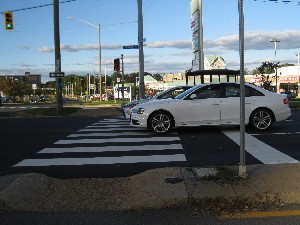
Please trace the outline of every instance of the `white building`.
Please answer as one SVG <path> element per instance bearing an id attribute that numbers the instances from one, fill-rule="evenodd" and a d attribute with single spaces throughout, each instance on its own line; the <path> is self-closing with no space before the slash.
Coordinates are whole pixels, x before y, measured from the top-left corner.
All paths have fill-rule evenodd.
<path id="1" fill-rule="evenodd" d="M 289 66 L 287 67 L 282 67 L 277 69 L 277 87 L 278 92 L 286 91 L 290 91 L 294 92 L 298 94 L 299 92 L 299 78 L 300 68 L 297 66 Z M 261 79 L 260 75 L 248 75 L 246 76 L 245 77 L 247 82 L 256 83 L 254 84 L 261 85 Z M 273 78 L 272 86 L 276 87 L 276 80 L 274 79 Z M 276 77 L 276 73 L 271 73 L 273 74 L 269 74 L 270 77 Z"/>

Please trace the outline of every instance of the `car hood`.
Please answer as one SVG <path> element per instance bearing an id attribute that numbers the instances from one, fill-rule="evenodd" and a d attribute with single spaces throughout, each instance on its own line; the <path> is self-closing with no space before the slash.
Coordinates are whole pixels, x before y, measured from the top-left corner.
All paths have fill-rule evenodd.
<path id="1" fill-rule="evenodd" d="M 171 104 L 175 104 L 173 103 L 181 100 L 177 99 L 173 99 L 169 98 L 171 99 L 163 99 L 159 100 L 157 99 L 153 99 L 153 100 L 142 103 L 135 107 L 141 108 L 145 108 L 152 107 L 159 105 L 165 106 Z"/>

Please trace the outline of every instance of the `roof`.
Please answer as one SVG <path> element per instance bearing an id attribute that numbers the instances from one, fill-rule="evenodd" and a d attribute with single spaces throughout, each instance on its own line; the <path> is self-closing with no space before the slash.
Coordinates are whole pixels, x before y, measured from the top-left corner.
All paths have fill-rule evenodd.
<path id="1" fill-rule="evenodd" d="M 144 77 L 144 81 L 147 82 L 157 82 L 157 80 L 151 76 L 149 75 L 145 76 Z"/>

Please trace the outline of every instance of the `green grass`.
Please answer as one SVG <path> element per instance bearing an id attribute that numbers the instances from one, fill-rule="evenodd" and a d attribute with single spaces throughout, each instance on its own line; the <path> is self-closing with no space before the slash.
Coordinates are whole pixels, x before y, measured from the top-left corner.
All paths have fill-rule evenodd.
<path id="1" fill-rule="evenodd" d="M 299 100 L 297 101 L 289 101 L 289 104 L 290 108 L 300 108 L 300 101 Z"/>
<path id="2" fill-rule="evenodd" d="M 35 108 L 22 111 L 21 113 L 27 115 L 33 115 L 50 116 L 67 116 L 77 111 L 78 109 L 79 108 L 71 107 L 65 107 L 58 113 L 56 108 Z"/>

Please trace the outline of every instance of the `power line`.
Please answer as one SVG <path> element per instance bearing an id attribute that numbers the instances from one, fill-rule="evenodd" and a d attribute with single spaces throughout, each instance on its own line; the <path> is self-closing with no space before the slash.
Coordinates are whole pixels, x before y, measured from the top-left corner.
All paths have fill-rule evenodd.
<path id="1" fill-rule="evenodd" d="M 287 3 L 297 2 L 297 5 L 300 5 L 300 1 L 299 0 L 295 1 L 291 0 L 262 0 L 263 2 L 267 2 L 280 3 L 289 4 Z M 259 0 L 255 0 L 253 1 L 257 1 Z"/>
<path id="2" fill-rule="evenodd" d="M 54 4 L 52 3 L 48 4 L 46 4 L 42 5 L 29 7 L 20 9 L 10 10 L 6 10 L 9 11 L 13 12 L 22 11 L 34 9 L 45 7 L 51 6 Z M 68 0 L 60 2 L 59 1 L 60 4 L 72 2 L 76 1 L 78 0 Z M 1 12 L 2 14 L 5 12 Z"/>

